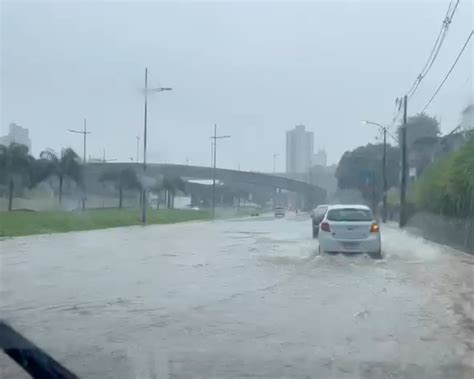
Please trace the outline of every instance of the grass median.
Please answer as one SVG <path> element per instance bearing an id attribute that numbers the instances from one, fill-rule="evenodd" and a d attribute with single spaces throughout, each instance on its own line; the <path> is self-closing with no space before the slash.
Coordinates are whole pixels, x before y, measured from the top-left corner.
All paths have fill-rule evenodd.
<path id="1" fill-rule="evenodd" d="M 49 212 L 32 212 L 26 211 L 0 212 L 0 237 L 22 236 L 26 235 L 58 233 L 72 231 L 100 229 L 115 227 L 137 225 L 141 225 L 141 214 L 139 210 L 135 209 L 91 209 L 91 210 L 67 212 L 63 211 Z M 148 224 L 166 224 L 197 220 L 206 220 L 210 218 L 209 212 L 204 211 L 173 209 L 165 209 L 157 211 L 150 209 L 147 214 L 148 218 Z"/>

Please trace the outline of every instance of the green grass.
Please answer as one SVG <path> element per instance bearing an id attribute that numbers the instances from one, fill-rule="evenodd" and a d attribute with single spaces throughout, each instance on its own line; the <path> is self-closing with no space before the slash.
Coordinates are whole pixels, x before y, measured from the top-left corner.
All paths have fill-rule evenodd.
<path id="1" fill-rule="evenodd" d="M 68 212 L 24 212 L 20 211 L 12 212 L 0 212 L 0 237 L 21 236 L 27 235 L 56 233 L 72 231 L 89 230 L 123 226 L 137 225 L 141 225 L 141 214 L 139 210 L 120 209 L 96 209 L 91 210 Z M 211 218 L 207 211 L 182 210 L 174 209 L 165 209 L 157 211 L 150 209 L 147 214 L 148 216 L 148 224 L 164 224 L 181 222 L 195 220 L 205 220 Z"/>

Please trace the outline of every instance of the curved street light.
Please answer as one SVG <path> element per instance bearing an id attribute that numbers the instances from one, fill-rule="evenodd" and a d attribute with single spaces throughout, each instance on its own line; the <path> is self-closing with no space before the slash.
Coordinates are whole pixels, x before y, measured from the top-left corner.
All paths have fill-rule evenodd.
<path id="1" fill-rule="evenodd" d="M 143 166 L 144 174 L 146 171 L 146 165 L 147 131 L 147 112 L 148 92 L 157 92 L 170 91 L 173 89 L 169 87 L 165 87 L 149 88 L 148 85 L 148 70 L 149 69 L 145 68 L 145 75 L 144 98 L 144 124 L 143 147 Z M 146 195 L 147 195 L 146 189 L 144 186 L 142 193 L 142 223 L 146 225 L 147 219 L 147 199 Z M 138 136 L 137 141 L 138 143 Z"/>
<path id="2" fill-rule="evenodd" d="M 386 140 L 387 138 L 387 134 L 389 134 L 398 144 L 398 140 L 389 132 L 388 132 L 387 127 L 379 123 L 371 121 L 366 120 L 361 122 L 364 124 L 373 125 L 377 127 L 383 131 L 383 160 L 382 164 L 383 186 L 383 197 L 382 201 L 383 205 L 382 212 L 382 222 L 386 224 L 387 214 L 387 173 L 386 175 L 387 169 L 387 144 Z"/>

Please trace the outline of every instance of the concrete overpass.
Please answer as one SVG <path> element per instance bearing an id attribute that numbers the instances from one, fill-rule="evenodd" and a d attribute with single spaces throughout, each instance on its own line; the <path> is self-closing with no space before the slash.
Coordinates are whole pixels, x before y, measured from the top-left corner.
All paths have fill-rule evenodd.
<path id="1" fill-rule="evenodd" d="M 301 181 L 262 173 L 216 168 L 216 179 L 230 186 L 241 183 L 251 184 L 255 186 L 273 189 L 280 189 L 296 193 L 302 195 L 305 200 L 313 205 L 324 203 L 326 199 L 326 191 L 320 187 Z M 162 175 L 173 177 L 180 177 L 184 180 L 197 180 L 212 179 L 213 171 L 211 167 L 185 165 L 173 164 L 161 164 L 151 163 L 147 165 L 146 176 L 151 177 Z M 132 163 L 112 163 L 90 163 L 86 165 L 86 173 L 87 181 L 97 181 L 102 172 L 106 170 L 113 169 L 119 170 L 130 167 L 134 169 L 139 175 L 143 175 L 143 168 L 142 164 Z"/>

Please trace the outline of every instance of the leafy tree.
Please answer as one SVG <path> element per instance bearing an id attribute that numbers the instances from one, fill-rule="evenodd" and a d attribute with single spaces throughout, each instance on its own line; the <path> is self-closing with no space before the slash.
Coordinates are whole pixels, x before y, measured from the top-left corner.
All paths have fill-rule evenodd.
<path id="1" fill-rule="evenodd" d="M 8 186 L 8 211 L 11 211 L 13 206 L 13 197 L 15 186 L 30 185 L 31 182 L 32 170 L 34 163 L 34 158 L 29 155 L 27 146 L 20 144 L 13 143 L 8 146 L 0 145 L 0 182 Z"/>
<path id="2" fill-rule="evenodd" d="M 50 149 L 40 152 L 40 158 L 47 162 L 48 162 L 47 171 L 48 176 L 55 175 L 58 177 L 59 183 L 59 188 L 58 192 L 60 205 L 62 201 L 63 183 L 64 179 L 67 177 L 71 179 L 79 185 L 82 184 L 82 166 L 80 158 L 72 148 L 61 149 L 61 154 L 58 156 L 56 152 Z"/>
<path id="3" fill-rule="evenodd" d="M 375 206 L 377 202 L 381 200 L 383 193 L 382 159 L 383 155 L 383 144 L 370 144 L 358 147 L 351 151 L 346 151 L 341 158 L 335 173 L 338 183 L 338 187 L 343 190 L 352 189 L 356 189 L 360 191 L 364 199 Z M 399 179 L 399 164 L 400 160 L 398 147 L 387 145 L 387 180 L 388 188 L 398 185 Z"/>
<path id="4" fill-rule="evenodd" d="M 141 189 L 141 185 L 137 176 L 135 170 L 129 167 L 121 170 L 111 169 L 104 171 L 99 178 L 99 181 L 104 182 L 112 182 L 118 190 L 119 194 L 119 204 L 118 206 L 120 210 L 123 205 L 123 191 L 129 189 Z"/>
<path id="5" fill-rule="evenodd" d="M 407 119 L 407 146 L 408 148 L 416 141 L 422 138 L 432 137 L 438 137 L 440 133 L 440 126 L 438 120 L 424 113 L 420 113 Z M 398 136 L 399 142 L 401 139 L 401 126 L 399 126 L 398 131 Z"/>

